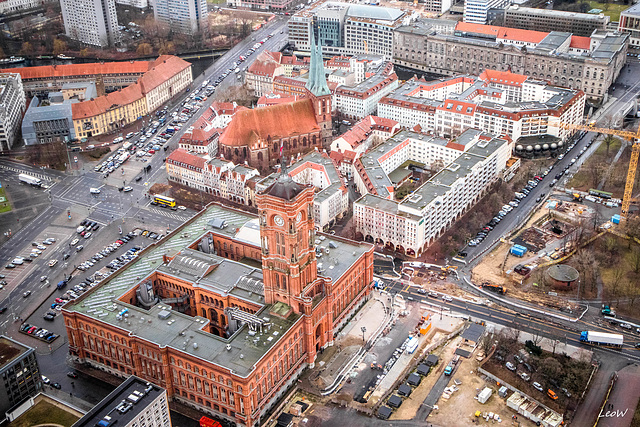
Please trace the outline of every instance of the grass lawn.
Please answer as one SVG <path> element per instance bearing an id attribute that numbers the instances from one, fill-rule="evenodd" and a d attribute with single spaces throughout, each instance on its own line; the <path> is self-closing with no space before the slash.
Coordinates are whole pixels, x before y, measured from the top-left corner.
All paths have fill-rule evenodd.
<path id="1" fill-rule="evenodd" d="M 11 205 L 8 200 L 5 191 L 4 187 L 3 186 L 0 190 L 0 200 L 0 213 L 8 212 L 12 210 Z"/>
<path id="2" fill-rule="evenodd" d="M 212 4 L 217 4 L 224 5 L 226 4 L 226 0 L 207 0 L 207 3 Z"/>
<path id="3" fill-rule="evenodd" d="M 591 9 L 599 9 L 603 10 L 603 14 L 610 17 L 611 22 L 618 22 L 620 18 L 620 13 L 632 5 L 628 5 L 612 3 L 607 4 L 594 1 L 588 1 L 587 3 L 589 4 Z"/>
<path id="4" fill-rule="evenodd" d="M 79 418 L 47 402 L 41 401 L 35 405 L 24 414 L 7 426 L 10 427 L 28 427 L 43 424 L 55 424 L 67 427 L 69 427 L 75 423 Z"/>

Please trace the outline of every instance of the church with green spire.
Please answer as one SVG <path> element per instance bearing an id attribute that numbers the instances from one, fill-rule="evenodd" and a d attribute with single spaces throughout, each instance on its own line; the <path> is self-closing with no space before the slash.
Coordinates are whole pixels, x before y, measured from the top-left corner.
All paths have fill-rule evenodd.
<path id="1" fill-rule="evenodd" d="M 321 45 L 315 41 L 315 37 L 312 33 L 310 60 L 310 64 L 307 83 L 305 87 L 307 91 L 307 95 L 312 101 L 318 123 L 321 127 L 321 131 L 323 147 L 327 148 L 331 142 L 332 132 L 332 113 L 331 92 L 327 83 Z"/>

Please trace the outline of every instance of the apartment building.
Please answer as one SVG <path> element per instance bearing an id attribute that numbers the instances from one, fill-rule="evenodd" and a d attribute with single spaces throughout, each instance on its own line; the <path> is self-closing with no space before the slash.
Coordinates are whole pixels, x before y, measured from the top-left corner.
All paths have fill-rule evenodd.
<path id="1" fill-rule="evenodd" d="M 251 206 L 255 197 L 255 190 L 248 185 L 249 180 L 259 175 L 258 170 L 241 165 L 234 166 L 233 162 L 217 158 L 207 159 L 179 148 L 167 156 L 166 167 L 169 183 L 195 189 L 232 202 L 244 205 Z"/>
<path id="2" fill-rule="evenodd" d="M 257 9 L 260 10 L 264 10 L 281 11 L 289 9 L 293 5 L 294 1 L 292 0 L 229 0 L 227 4 L 238 8 L 244 8 L 253 10 Z"/>
<path id="3" fill-rule="evenodd" d="M 125 62 L 108 62 L 54 65 L 30 67 L 11 68 L 0 70 L 3 73 L 20 73 L 26 97 L 44 96 L 53 91 L 63 91 L 63 85 L 90 82 L 95 85 L 98 97 L 108 92 L 116 91 L 135 83 L 145 73 L 150 69 L 154 61 L 127 61 Z"/>
<path id="4" fill-rule="evenodd" d="M 485 194 L 490 185 L 502 175 L 510 155 L 510 145 L 507 140 L 497 138 L 475 129 L 469 129 L 454 140 L 446 140 L 407 131 L 400 132 L 371 153 L 363 156 L 361 166 L 354 177 L 363 196 L 354 203 L 353 215 L 357 236 L 362 239 L 411 256 L 419 256 Z M 444 165 L 434 176 L 401 201 L 396 201 L 393 196 L 394 180 L 410 174 L 402 166 L 408 159 L 426 165 L 440 163 Z M 386 187 L 379 186 L 386 176 Z"/>
<path id="5" fill-rule="evenodd" d="M 208 31 L 208 8 L 206 0 L 154 0 L 154 17 L 156 21 L 166 24 L 172 31 L 183 34 L 191 35 Z"/>
<path id="6" fill-rule="evenodd" d="M 149 1 L 147 0 L 116 0 L 116 3 L 121 5 L 138 8 L 139 9 L 147 9 L 149 6 Z"/>
<path id="7" fill-rule="evenodd" d="M 380 55 L 389 60 L 393 51 L 393 30 L 404 22 L 410 22 L 402 10 L 377 6 L 327 1 L 318 1 L 309 7 L 294 14 L 288 24 L 289 42 L 294 45 L 296 50 L 308 52 L 311 48 L 312 33 L 318 36 L 319 42 L 323 47 L 323 53 L 327 55 L 344 55 L 367 54 Z"/>
<path id="8" fill-rule="evenodd" d="M 7 0 L 0 2 L 0 14 L 4 15 L 8 15 L 36 8 L 42 5 L 43 0 Z"/>
<path id="9" fill-rule="evenodd" d="M 251 64 L 245 73 L 245 83 L 247 84 L 248 88 L 253 90 L 256 97 L 260 97 L 267 94 L 274 92 L 274 85 L 273 87 L 274 78 L 281 75 L 285 75 L 285 67 L 280 64 L 271 53 L 264 51 Z"/>
<path id="10" fill-rule="evenodd" d="M 597 102 L 603 101 L 610 86 L 616 79 L 625 63 L 629 39 L 629 35 L 616 32 L 606 32 L 596 31 L 589 37 L 576 36 L 569 33 L 534 31 L 458 22 L 453 35 L 440 34 L 429 26 L 404 26 L 397 29 L 394 40 L 394 64 L 427 72 L 451 76 L 463 74 L 478 75 L 486 69 L 493 69 L 521 74 L 547 81 L 551 84 L 583 91 L 587 97 Z"/>
<path id="11" fill-rule="evenodd" d="M 626 33 L 630 35 L 630 46 L 637 49 L 640 48 L 640 3 L 637 3 L 620 13 L 620 19 L 618 25 L 618 31 Z"/>
<path id="12" fill-rule="evenodd" d="M 168 100 L 182 93 L 192 83 L 191 64 L 175 56 L 163 55 L 151 63 L 148 71 L 134 83 L 116 92 L 81 102 L 72 104 L 72 115 L 76 138 L 83 138 L 113 132 L 137 120 L 141 117 L 151 113 Z"/>
<path id="13" fill-rule="evenodd" d="M 389 62 L 380 66 L 374 74 L 355 85 L 349 86 L 346 85 L 338 86 L 335 91 L 333 104 L 336 111 L 342 116 L 350 119 L 354 119 L 358 120 L 370 115 L 375 115 L 377 110 L 378 101 L 382 98 L 396 89 L 399 84 L 399 80 L 394 70 L 392 62 Z"/>
<path id="14" fill-rule="evenodd" d="M 172 427 L 168 403 L 167 391 L 150 382 L 145 381 L 135 376 L 131 375 L 121 384 L 80 419 L 74 423 L 72 427 L 80 427 L 109 426 L 116 425 L 120 427 Z"/>
<path id="15" fill-rule="evenodd" d="M 549 136 L 563 142 L 573 134 L 573 130 L 558 126 L 559 123 L 582 124 L 586 97 L 582 91 L 552 86 L 545 81 L 505 71 L 485 70 L 479 77 L 461 76 L 428 82 L 423 79 L 411 79 L 379 102 L 378 116 L 398 121 L 405 128 L 431 129 L 435 135 L 451 138 L 463 133 L 466 129 L 475 128 L 496 135 L 506 136 L 513 141 L 539 136 Z"/>
<path id="16" fill-rule="evenodd" d="M 499 9 L 504 8 L 510 4 L 510 0 L 464 0 L 464 7 L 463 22 L 479 24 L 487 24 L 489 11 L 491 9 Z"/>
<path id="17" fill-rule="evenodd" d="M 502 20 L 498 19 L 497 22 L 493 22 L 494 25 L 546 32 L 558 31 L 571 33 L 576 36 L 589 37 L 596 30 L 605 31 L 610 21 L 610 17 L 603 14 L 580 13 L 525 7 L 517 5 L 512 5 L 505 8 L 502 16 Z"/>
<path id="18" fill-rule="evenodd" d="M 426 0 L 424 4 L 424 8 L 425 12 L 430 12 L 439 16 L 447 12 L 451 8 L 453 4 L 453 0 Z"/>
<path id="19" fill-rule="evenodd" d="M 26 99 L 23 88 L 20 74 L 14 73 L 0 73 L 0 151 L 6 151 L 11 150 L 17 139 L 21 127 L 22 115 L 26 107 Z"/>
<path id="20" fill-rule="evenodd" d="M 349 199 L 347 184 L 337 166 L 327 154 L 318 151 L 314 151 L 305 155 L 286 168 L 285 171 L 295 182 L 306 185 L 311 185 L 316 189 L 313 201 L 313 214 L 316 230 L 325 231 L 348 212 L 349 206 Z M 259 192 L 269 187 L 278 177 L 279 173 L 275 173 L 257 182 L 255 191 Z"/>
<path id="21" fill-rule="evenodd" d="M 60 0 L 62 14 L 67 37 L 92 46 L 103 47 L 114 46 L 120 41 L 120 37 L 115 4 L 115 0 Z"/>
<path id="22" fill-rule="evenodd" d="M 2 335 L 0 338 L 0 375 L 3 379 L 0 382 L 0 420 L 5 420 L 5 414 L 10 410 L 42 391 L 43 387 L 35 350 L 18 342 L 11 338 Z"/>

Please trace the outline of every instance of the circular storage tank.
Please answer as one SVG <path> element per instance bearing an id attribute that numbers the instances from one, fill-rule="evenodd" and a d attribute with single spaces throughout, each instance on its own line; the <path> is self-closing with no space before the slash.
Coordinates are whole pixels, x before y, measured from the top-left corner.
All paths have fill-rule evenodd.
<path id="1" fill-rule="evenodd" d="M 542 145 L 542 149 L 546 151 L 547 150 L 549 150 L 549 144 L 546 144 L 546 143 Z"/>
<path id="2" fill-rule="evenodd" d="M 534 146 L 534 150 L 536 151 L 540 151 L 541 149 L 541 145 L 537 144 Z"/>
<path id="3" fill-rule="evenodd" d="M 550 147 L 552 150 L 556 150 L 558 147 L 559 146 L 555 143 L 552 143 L 550 146 Z"/>
<path id="4" fill-rule="evenodd" d="M 516 148 L 517 151 L 521 151 L 525 148 L 521 145 L 517 145 Z"/>
<path id="5" fill-rule="evenodd" d="M 529 146 L 526 147 L 526 151 L 528 152 L 532 152 L 533 151 L 533 147 L 529 145 Z"/>
<path id="6" fill-rule="evenodd" d="M 558 147 L 561 147 L 565 144 L 561 141 L 558 142 Z"/>

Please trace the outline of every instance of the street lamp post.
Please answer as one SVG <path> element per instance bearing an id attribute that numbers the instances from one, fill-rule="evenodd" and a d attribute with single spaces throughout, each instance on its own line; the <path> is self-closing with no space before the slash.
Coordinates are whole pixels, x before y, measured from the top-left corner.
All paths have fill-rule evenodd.
<path id="1" fill-rule="evenodd" d="M 362 326 L 361 329 L 363 336 L 363 343 L 366 342 L 365 337 L 366 327 L 364 326 Z"/>

